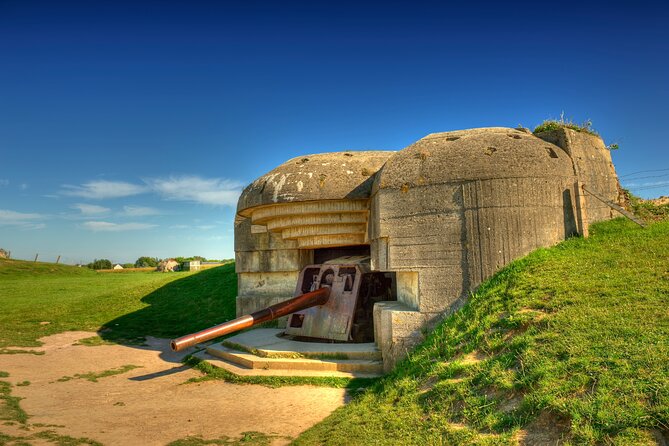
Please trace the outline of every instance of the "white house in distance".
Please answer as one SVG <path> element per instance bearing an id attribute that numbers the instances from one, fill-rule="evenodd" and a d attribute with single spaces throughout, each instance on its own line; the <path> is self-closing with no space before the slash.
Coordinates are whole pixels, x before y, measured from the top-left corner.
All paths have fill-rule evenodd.
<path id="1" fill-rule="evenodd" d="M 119 264 L 115 264 L 113 267 L 114 270 L 121 270 L 125 268 Z"/>

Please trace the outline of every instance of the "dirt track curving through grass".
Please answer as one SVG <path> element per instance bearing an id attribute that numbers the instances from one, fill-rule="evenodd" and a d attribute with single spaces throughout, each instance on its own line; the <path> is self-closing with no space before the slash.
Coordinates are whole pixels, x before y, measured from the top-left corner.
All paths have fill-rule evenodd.
<path id="1" fill-rule="evenodd" d="M 284 444 L 344 403 L 346 390 L 311 386 L 271 388 L 254 385 L 238 385 L 215 381 L 184 384 L 189 378 L 200 376 L 198 372 L 182 365 L 180 361 L 182 354 L 169 353 L 168 340 L 149 338 L 146 347 L 133 347 L 118 345 L 83 346 L 75 344 L 78 340 L 96 335 L 89 332 L 67 332 L 41 339 L 44 346 L 30 349 L 45 354 L 0 354 L 0 371 L 8 372 L 9 376 L 0 380 L 11 383 L 11 395 L 22 398 L 19 404 L 29 417 L 27 423 L 11 422 L 0 425 L 0 441 L 3 434 L 13 438 L 6 443 L 22 441 L 32 444 L 52 444 L 48 437 L 65 436 L 88 439 L 107 445 L 162 445 L 191 436 L 199 436 L 205 439 L 238 439 L 246 432 L 260 432 L 271 437 L 271 444 Z"/>

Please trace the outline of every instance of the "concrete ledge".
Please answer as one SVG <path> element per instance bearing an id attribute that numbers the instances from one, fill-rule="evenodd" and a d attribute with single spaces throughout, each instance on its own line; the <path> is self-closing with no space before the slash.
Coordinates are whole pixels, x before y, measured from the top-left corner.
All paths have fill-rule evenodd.
<path id="1" fill-rule="evenodd" d="M 270 358 L 281 358 L 346 359 L 369 360 L 381 360 L 381 353 L 374 343 L 361 343 L 357 344 L 345 343 L 301 342 L 277 336 L 283 333 L 283 329 L 269 329 L 261 328 L 244 332 L 229 338 L 222 342 L 223 345 L 234 349 L 239 348 L 251 352 L 259 357 Z"/>
<path id="2" fill-rule="evenodd" d="M 315 359 L 301 358 L 297 359 L 289 358 L 266 358 L 260 357 L 251 353 L 241 352 L 220 344 L 207 347 L 206 352 L 211 355 L 225 360 L 249 369 L 300 371 L 317 371 L 358 372 L 372 374 L 378 374 L 382 373 L 383 365 L 380 361 L 368 360 L 359 360 Z"/>
<path id="3" fill-rule="evenodd" d="M 209 345 L 198 357 L 239 375 L 272 376 L 333 376 L 354 377 L 363 376 L 367 377 L 380 376 L 383 372 L 383 365 L 380 352 L 373 343 L 360 344 L 305 342 L 300 342 L 276 336 L 284 331 L 280 329 L 255 329 L 236 335 L 220 343 Z"/>
<path id="4" fill-rule="evenodd" d="M 424 339 L 421 329 L 428 323 L 429 314 L 413 310 L 400 302 L 380 302 L 375 304 L 373 312 L 375 332 L 375 340 L 382 353 L 384 368 L 386 372 L 392 369 L 398 361 L 402 359 L 418 344 Z"/>
<path id="5" fill-rule="evenodd" d="M 203 351 L 195 354 L 192 356 L 205 361 L 216 367 L 224 369 L 238 376 L 263 376 L 267 377 L 280 376 L 313 377 L 330 377 L 353 378 L 374 378 L 382 376 L 378 373 L 347 372 L 335 371 L 303 370 L 287 370 L 265 369 L 251 369 L 240 366 L 236 364 L 208 354 Z"/>

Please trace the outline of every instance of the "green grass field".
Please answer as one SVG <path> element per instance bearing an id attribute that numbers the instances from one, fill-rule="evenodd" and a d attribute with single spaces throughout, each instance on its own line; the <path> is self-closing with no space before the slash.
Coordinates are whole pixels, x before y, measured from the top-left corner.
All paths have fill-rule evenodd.
<path id="1" fill-rule="evenodd" d="M 51 334 L 71 330 L 101 331 L 102 337 L 108 340 L 122 342 L 137 342 L 147 335 L 159 337 L 173 337 L 210 326 L 233 318 L 237 285 L 233 263 L 195 273 L 180 272 L 176 273 L 136 272 L 121 274 L 98 273 L 89 269 L 60 265 L 0 259 L 0 350 L 9 346 L 28 347 L 39 345 L 38 338 Z"/>
<path id="2" fill-rule="evenodd" d="M 297 445 L 472 444 L 514 444 L 523 428 L 529 437 L 541 430 L 553 433 L 553 439 L 545 438 L 533 444 L 555 444 L 557 438 L 572 444 L 660 445 L 669 438 L 669 223 L 658 223 L 644 230 L 627 221 L 616 220 L 594 226 L 590 239 L 573 238 L 551 249 L 541 249 L 505 268 L 481 287 L 464 308 L 444 321 L 413 354 L 388 376 L 297 439 Z"/>

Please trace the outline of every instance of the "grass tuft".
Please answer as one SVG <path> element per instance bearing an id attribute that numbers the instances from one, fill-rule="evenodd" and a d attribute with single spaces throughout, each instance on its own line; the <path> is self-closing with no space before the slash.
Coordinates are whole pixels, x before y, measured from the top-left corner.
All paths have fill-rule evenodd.
<path id="1" fill-rule="evenodd" d="M 54 431 L 45 431 L 39 432 L 28 438 L 33 438 L 42 439 L 58 446 L 103 446 L 103 444 L 89 438 L 83 437 L 78 438 L 59 434 Z"/>
<path id="2" fill-rule="evenodd" d="M 73 345 L 79 345 L 92 347 L 106 345 L 114 345 L 118 343 L 106 340 L 99 336 L 93 336 L 79 340 Z"/>
<path id="3" fill-rule="evenodd" d="M 242 433 L 240 438 L 235 439 L 225 436 L 214 439 L 205 439 L 200 436 L 190 436 L 183 439 L 177 440 L 169 443 L 168 446 L 194 446 L 217 445 L 240 446 L 244 445 L 255 446 L 263 446 L 272 444 L 273 441 L 281 439 L 290 439 L 286 437 L 274 435 L 269 435 L 259 432 L 250 431 Z"/>
<path id="4" fill-rule="evenodd" d="M 76 374 L 73 376 L 65 376 L 58 379 L 57 382 L 66 382 L 75 379 L 83 379 L 87 380 L 91 382 L 98 382 L 99 379 L 111 376 L 122 374 L 134 369 L 142 368 L 142 366 L 133 365 L 129 364 L 130 365 L 124 365 L 120 367 L 107 370 L 99 372 L 89 372 L 82 374 Z"/>
<path id="5" fill-rule="evenodd" d="M 16 422 L 25 425 L 29 417 L 25 411 L 20 407 L 19 403 L 22 398 L 16 397 L 11 395 L 11 383 L 4 381 L 0 381 L 0 420 L 10 422 Z M 0 377 L 7 377 L 10 375 L 5 372 L 0 372 Z"/>
<path id="6" fill-rule="evenodd" d="M 574 122 L 570 119 L 565 117 L 563 112 L 558 120 L 552 119 L 544 121 L 536 127 L 533 131 L 534 134 L 566 128 L 574 130 L 578 132 L 582 132 L 597 136 L 600 136 L 592 127 L 592 123 L 589 119 L 580 124 Z M 617 149 L 618 145 L 615 145 L 615 149 Z"/>
<path id="7" fill-rule="evenodd" d="M 5 348 L 0 348 L 0 354 L 27 354 L 40 355 L 44 355 L 45 353 L 44 351 L 34 350 L 17 349 Z"/>

